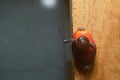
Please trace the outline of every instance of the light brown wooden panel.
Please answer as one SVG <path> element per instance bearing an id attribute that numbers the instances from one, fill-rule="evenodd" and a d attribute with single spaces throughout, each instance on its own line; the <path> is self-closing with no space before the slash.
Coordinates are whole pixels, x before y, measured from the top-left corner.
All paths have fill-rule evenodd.
<path id="1" fill-rule="evenodd" d="M 95 66 L 93 70 L 90 74 L 84 74 L 82 73 L 78 74 L 78 73 L 75 69 L 75 80 L 120 80 L 120 0 L 72 0 L 72 7 L 73 25 L 73 32 L 76 31 L 77 27 L 83 27 L 90 32 L 94 39 L 97 45 L 97 53 L 95 62 Z"/>

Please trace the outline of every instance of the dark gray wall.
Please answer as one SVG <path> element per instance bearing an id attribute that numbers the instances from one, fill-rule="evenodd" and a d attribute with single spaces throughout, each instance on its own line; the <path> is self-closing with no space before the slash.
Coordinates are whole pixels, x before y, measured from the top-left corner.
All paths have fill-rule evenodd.
<path id="1" fill-rule="evenodd" d="M 67 11 L 64 9 L 68 9 L 64 0 L 55 0 L 59 3 L 53 8 L 48 8 L 43 6 L 40 2 L 42 0 L 0 0 L 0 80 L 67 80 L 68 78 L 67 70 L 67 66 L 66 62 L 67 62 L 65 53 L 63 48 L 63 39 L 60 33 L 65 34 L 65 36 L 69 36 L 68 33 L 70 29 L 69 24 L 69 15 L 67 15 Z M 65 32 L 65 26 L 69 27 L 67 28 Z"/>

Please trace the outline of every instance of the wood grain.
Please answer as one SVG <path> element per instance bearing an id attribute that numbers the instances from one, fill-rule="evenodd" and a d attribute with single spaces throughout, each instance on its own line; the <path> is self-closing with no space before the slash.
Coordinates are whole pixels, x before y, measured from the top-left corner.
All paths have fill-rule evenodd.
<path id="1" fill-rule="evenodd" d="M 75 80 L 120 80 L 120 44 L 120 0 L 72 0 L 72 7 L 73 25 L 73 32 L 75 32 L 78 27 L 83 27 L 90 32 L 94 39 L 97 45 L 97 53 L 95 61 L 95 65 L 93 69 L 94 70 L 89 73 L 78 73 L 78 72 L 75 68 Z"/>

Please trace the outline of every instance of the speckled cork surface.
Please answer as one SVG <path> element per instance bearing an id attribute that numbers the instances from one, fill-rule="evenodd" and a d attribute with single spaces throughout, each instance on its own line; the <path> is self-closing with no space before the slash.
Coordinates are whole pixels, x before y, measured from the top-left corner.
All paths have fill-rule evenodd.
<path id="1" fill-rule="evenodd" d="M 89 73 L 78 73 L 78 72 L 75 68 L 75 80 L 120 80 L 120 0 L 72 0 L 72 7 L 73 25 L 73 32 L 75 32 L 76 31 L 78 27 L 82 27 L 86 29 L 86 30 L 90 32 L 93 37 L 94 41 L 95 40 L 97 47 L 97 53 L 95 61 L 95 65 L 93 69 L 94 70 Z"/>

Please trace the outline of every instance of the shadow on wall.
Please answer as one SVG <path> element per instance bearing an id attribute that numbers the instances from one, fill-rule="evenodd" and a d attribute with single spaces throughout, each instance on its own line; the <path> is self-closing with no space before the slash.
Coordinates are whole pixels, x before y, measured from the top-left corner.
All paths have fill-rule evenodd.
<path id="1" fill-rule="evenodd" d="M 71 38 L 72 32 L 73 34 L 72 27 L 72 14 L 71 10 L 72 8 L 71 4 L 71 0 L 65 0 L 65 4 L 66 8 L 65 6 L 66 10 L 65 8 L 66 14 L 65 13 L 66 17 L 65 20 L 66 18 L 65 23 L 65 24 L 64 27 L 65 25 L 64 29 L 63 29 L 65 34 L 64 35 L 65 39 L 67 39 Z M 71 44 L 68 44 L 64 46 L 65 50 L 64 49 L 66 58 L 67 63 L 66 61 L 67 67 L 67 73 L 69 77 L 68 76 L 68 80 L 74 80 L 73 70 L 72 59 L 71 46 Z"/>

